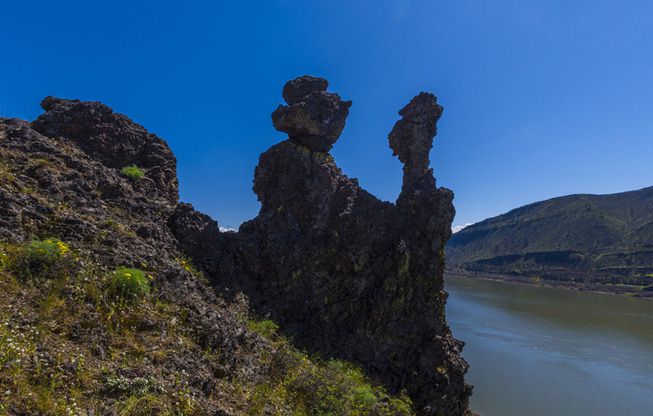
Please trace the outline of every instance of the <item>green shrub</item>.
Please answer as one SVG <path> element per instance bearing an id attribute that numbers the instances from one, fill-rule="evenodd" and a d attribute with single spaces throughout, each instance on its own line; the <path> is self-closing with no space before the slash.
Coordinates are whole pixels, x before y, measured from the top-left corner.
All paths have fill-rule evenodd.
<path id="1" fill-rule="evenodd" d="M 145 175 L 142 169 L 135 165 L 130 165 L 132 166 L 126 166 L 121 169 L 121 173 L 128 178 L 135 181 L 142 179 L 146 176 Z"/>
<path id="2" fill-rule="evenodd" d="M 319 416 L 349 415 L 354 416 L 408 416 L 413 414 L 411 400 L 404 395 L 390 396 L 382 386 L 372 384 L 360 368 L 348 362 L 340 360 L 323 360 L 316 356 L 310 357 L 306 354 L 297 350 L 284 338 L 277 333 L 277 326 L 270 320 L 253 320 L 248 322 L 249 329 L 269 338 L 272 336 L 275 348 L 271 355 L 263 359 L 267 364 L 267 370 L 251 391 L 245 413 L 250 415 L 269 414 L 278 414 L 277 409 L 292 409 L 293 414 L 307 414 Z"/>
<path id="3" fill-rule="evenodd" d="M 43 278 L 50 279 L 62 277 L 72 272 L 74 261 L 70 247 L 65 243 L 57 239 L 47 239 L 45 240 L 36 240 L 23 244 L 6 246 L 2 258 L 1 264 L 4 269 L 10 272 L 19 278 L 25 279 L 36 278 Z"/>
<path id="4" fill-rule="evenodd" d="M 322 363 L 321 368 L 317 371 L 314 395 L 311 405 L 312 413 L 318 415 L 346 414 L 351 415 L 366 415 L 370 414 L 383 415 L 412 415 L 410 399 L 403 397 L 390 397 L 382 386 L 373 386 L 363 373 L 361 369 L 346 361 L 332 359 Z"/>
<path id="5" fill-rule="evenodd" d="M 114 271 L 112 276 L 109 290 L 112 295 L 126 301 L 133 301 L 148 295 L 150 291 L 150 283 L 148 277 L 143 270 L 132 268 L 120 267 Z"/>
<path id="6" fill-rule="evenodd" d="M 262 336 L 269 339 L 273 337 L 276 333 L 278 329 L 277 324 L 272 321 L 268 319 L 269 320 L 249 320 L 247 324 L 248 324 L 248 328 L 252 331 L 257 333 Z"/>
<path id="7" fill-rule="evenodd" d="M 9 162 L 1 158 L 0 159 L 0 178 L 8 182 L 12 182 L 16 179 L 9 164 Z"/>

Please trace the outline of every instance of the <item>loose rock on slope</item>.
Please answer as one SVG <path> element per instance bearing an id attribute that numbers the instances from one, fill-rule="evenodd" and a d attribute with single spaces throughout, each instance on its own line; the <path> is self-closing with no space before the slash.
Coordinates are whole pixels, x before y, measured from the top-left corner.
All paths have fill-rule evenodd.
<path id="1" fill-rule="evenodd" d="M 399 112 L 401 116 L 389 136 L 390 146 L 404 165 L 403 188 L 396 205 L 381 201 L 361 188 L 356 180 L 345 176 L 328 153 L 343 129 L 351 102 L 342 100 L 337 94 L 326 92 L 327 80 L 305 76 L 291 81 L 284 87 L 284 97 L 289 105 L 279 107 L 272 115 L 274 127 L 289 134 L 289 139 L 273 146 L 261 156 L 255 172 L 254 189 L 261 203 L 260 215 L 241 226 L 238 233 L 219 233 L 216 224 L 187 205 L 180 205 L 171 223 L 180 244 L 205 271 L 219 291 L 227 294 L 246 293 L 256 313 L 269 316 L 302 347 L 329 356 L 339 357 L 360 363 L 370 375 L 396 392 L 406 389 L 423 415 L 462 415 L 467 413 L 471 388 L 463 380 L 468 366 L 461 356 L 462 343 L 453 338 L 445 320 L 446 293 L 443 288 L 444 246 L 451 235 L 450 227 L 454 214 L 451 191 L 437 187 L 429 161 L 429 153 L 442 109 L 432 94 L 421 93 Z"/>

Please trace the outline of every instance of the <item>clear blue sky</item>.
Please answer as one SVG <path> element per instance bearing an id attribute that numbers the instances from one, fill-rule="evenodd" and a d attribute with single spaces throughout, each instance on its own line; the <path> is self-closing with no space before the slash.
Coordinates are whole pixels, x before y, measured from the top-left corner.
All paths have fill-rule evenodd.
<path id="1" fill-rule="evenodd" d="M 270 114 L 281 101 L 280 91 L 286 80 L 305 73 L 328 77 L 332 90 L 353 101 L 347 128 L 332 152 L 343 170 L 380 198 L 393 201 L 401 189 L 401 166 L 388 149 L 387 134 L 397 118 L 396 111 L 421 90 L 433 91 L 445 107 L 432 157 L 438 184 L 456 191 L 457 224 L 475 222 L 536 200 L 576 192 L 609 193 L 652 185 L 653 129 L 653 3 L 649 0 L 493 0 L 421 0 L 119 1 L 0 1 L 0 115 L 32 119 L 40 113 L 38 102 L 47 95 L 103 101 L 167 140 L 177 156 L 182 199 L 215 217 L 223 226 L 235 226 L 257 214 L 259 205 L 250 187 L 259 154 L 284 137 L 271 126 Z"/>

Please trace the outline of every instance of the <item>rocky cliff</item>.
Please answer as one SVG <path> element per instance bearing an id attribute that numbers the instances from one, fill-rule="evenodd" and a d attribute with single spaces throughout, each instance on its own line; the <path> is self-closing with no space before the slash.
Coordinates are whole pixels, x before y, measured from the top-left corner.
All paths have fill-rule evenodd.
<path id="1" fill-rule="evenodd" d="M 0 117 L 0 414 L 149 415 L 318 414 L 399 415 L 414 412 L 427 415 L 466 415 L 470 388 L 463 379 L 467 366 L 459 354 L 463 344 L 453 338 L 445 321 L 446 294 L 442 285 L 443 253 L 454 211 L 451 192 L 437 187 L 427 158 L 442 109 L 431 94 L 420 93 L 404 109 L 389 138 L 392 150 L 404 164 L 404 186 L 396 205 L 378 200 L 341 172 L 328 152 L 342 132 L 351 103 L 328 91 L 326 79 L 302 77 L 288 83 L 282 94 L 287 103 L 273 113 L 273 125 L 290 137 L 262 154 L 255 173 L 254 190 L 262 203 L 258 217 L 242 225 L 238 233 L 220 232 L 216 221 L 178 201 L 175 157 L 162 139 L 103 104 L 47 97 L 41 104 L 45 112 L 32 122 Z"/>
<path id="2" fill-rule="evenodd" d="M 451 191 L 437 187 L 429 162 L 429 154 L 442 108 L 432 94 L 421 93 L 399 112 L 401 117 L 389 135 L 390 147 L 404 165 L 403 187 L 396 204 L 380 201 L 342 173 L 328 152 L 343 130 L 351 103 L 327 91 L 327 80 L 302 76 L 286 84 L 282 93 L 287 105 L 280 105 L 272 115 L 274 126 L 290 137 L 262 154 L 255 172 L 254 189 L 261 203 L 260 215 L 241 226 L 238 233 L 220 233 L 215 222 L 186 205 L 181 204 L 172 220 L 172 227 L 182 247 L 205 273 L 220 293 L 245 293 L 258 314 L 271 317 L 301 348 L 360 363 L 374 379 L 379 380 L 393 392 L 407 390 L 421 414 L 461 415 L 465 413 L 471 389 L 463 380 L 467 365 L 460 355 L 462 343 L 453 338 L 445 320 L 446 293 L 443 288 L 444 246 L 451 234 L 450 228 L 454 213 Z"/>

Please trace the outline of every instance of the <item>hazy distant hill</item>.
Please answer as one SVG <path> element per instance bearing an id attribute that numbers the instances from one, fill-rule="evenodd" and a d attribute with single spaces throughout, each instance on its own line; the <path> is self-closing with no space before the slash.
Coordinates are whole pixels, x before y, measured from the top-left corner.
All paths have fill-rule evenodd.
<path id="1" fill-rule="evenodd" d="M 447 247 L 447 259 L 451 269 L 458 270 L 564 281 L 596 282 L 619 284 L 650 285 L 653 281 L 653 186 L 640 190 L 608 195 L 569 195 L 527 205 L 468 227 L 453 235 Z"/>

